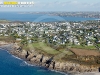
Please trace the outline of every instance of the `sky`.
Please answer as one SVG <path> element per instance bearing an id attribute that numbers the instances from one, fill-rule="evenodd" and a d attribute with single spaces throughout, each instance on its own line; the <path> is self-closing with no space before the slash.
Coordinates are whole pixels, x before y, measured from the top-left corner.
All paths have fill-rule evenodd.
<path id="1" fill-rule="evenodd" d="M 22 7 L 24 8 L 20 7 L 19 8 L 17 7 L 18 8 L 10 7 L 0 7 L 0 11 L 100 11 L 100 0 L 0 0 L 0 2 L 3 1 L 17 1 L 21 2 L 25 1 L 26 2 L 33 1 L 34 2 L 34 6 L 32 7 Z"/>

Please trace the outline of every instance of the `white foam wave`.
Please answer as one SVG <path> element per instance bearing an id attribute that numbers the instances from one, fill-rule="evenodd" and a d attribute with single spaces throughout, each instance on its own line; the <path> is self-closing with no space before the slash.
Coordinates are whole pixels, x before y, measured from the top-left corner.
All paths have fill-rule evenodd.
<path id="1" fill-rule="evenodd" d="M 22 60 L 22 59 L 13 55 L 11 56 L 17 59 Z"/>
<path id="2" fill-rule="evenodd" d="M 25 61 L 24 62 L 25 64 L 29 66 L 36 66 L 31 64 L 30 64 Z"/>
<path id="3" fill-rule="evenodd" d="M 66 73 L 54 70 L 50 70 L 49 68 L 50 71 L 60 73 L 65 75 L 69 75 L 67 74 Z M 25 61 L 24 62 L 25 64 L 29 66 L 35 66 L 38 67 L 35 65 L 30 64 Z M 40 67 L 44 67 L 42 66 L 37 66 Z M 46 71 L 44 70 L 39 70 L 42 71 Z"/>
<path id="4" fill-rule="evenodd" d="M 51 71 L 59 73 L 66 75 L 69 75 L 67 74 L 66 73 L 54 70 L 51 70 Z"/>

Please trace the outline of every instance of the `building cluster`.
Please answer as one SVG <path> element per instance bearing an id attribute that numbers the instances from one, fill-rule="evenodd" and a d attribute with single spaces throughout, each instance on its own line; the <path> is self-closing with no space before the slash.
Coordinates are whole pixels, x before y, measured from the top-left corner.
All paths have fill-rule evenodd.
<path id="1" fill-rule="evenodd" d="M 46 14 L 58 16 L 62 16 L 66 17 L 64 16 L 69 17 L 67 16 L 72 17 L 70 16 L 74 17 L 78 17 L 91 18 L 95 18 L 99 19 L 100 17 L 100 12 L 94 12 L 96 11 L 92 12 L 83 12 L 79 11 L 81 12 L 27 12 L 31 14 L 32 14 L 36 13 L 34 14 Z"/>
<path id="2" fill-rule="evenodd" d="M 90 21 L 86 21 L 82 22 L 43 22 L 39 23 L 33 22 L 12 22 L 4 23 L 0 23 L 0 36 L 7 36 L 16 35 L 16 40 L 22 41 L 20 40 L 22 40 L 22 36 L 26 37 L 28 42 L 31 43 L 36 41 L 37 38 L 37 40 L 41 39 L 42 41 L 46 41 L 48 43 L 52 43 L 56 45 L 63 45 L 67 43 L 70 43 L 74 45 L 82 45 L 93 46 L 94 44 L 94 42 L 99 43 L 100 43 L 100 28 L 99 21 L 96 21 L 96 23 L 94 21 L 94 23 Z M 98 25 L 97 23 L 98 22 Z"/>

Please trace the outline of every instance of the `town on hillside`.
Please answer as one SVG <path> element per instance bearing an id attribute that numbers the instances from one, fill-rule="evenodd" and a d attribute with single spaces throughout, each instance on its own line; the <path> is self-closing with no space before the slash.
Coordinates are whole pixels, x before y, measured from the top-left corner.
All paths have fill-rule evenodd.
<path id="1" fill-rule="evenodd" d="M 19 21 L 3 23 L 1 21 L 0 26 L 0 37 L 3 36 L 1 37 L 6 36 L 4 37 L 10 36 L 14 37 L 16 41 L 21 41 L 25 40 L 28 42 L 26 43 L 31 43 L 39 41 L 45 42 L 45 43 L 50 45 L 51 46 L 55 46 L 55 48 L 60 46 L 64 46 L 63 47 L 67 45 L 70 45 L 71 47 L 82 48 L 96 49 L 100 50 L 99 45 L 100 47 L 100 22 L 99 20 L 97 21 L 92 21 L 76 22 L 62 22 L 64 21 L 60 22 L 42 22 L 38 23 L 34 22 L 19 22 Z"/>

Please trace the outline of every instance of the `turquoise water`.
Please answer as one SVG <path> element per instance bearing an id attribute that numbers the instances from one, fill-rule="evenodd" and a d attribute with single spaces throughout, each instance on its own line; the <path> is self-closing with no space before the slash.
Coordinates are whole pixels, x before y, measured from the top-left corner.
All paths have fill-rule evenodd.
<path id="1" fill-rule="evenodd" d="M 89 18 L 75 17 L 65 17 L 53 16 L 42 14 L 20 14 L 16 12 L 0 12 L 0 19 L 3 19 L 15 21 L 17 20 L 18 21 L 25 21 L 38 22 L 46 22 L 59 21 L 80 21 L 91 20 L 95 20 L 95 18 Z"/>
<path id="2" fill-rule="evenodd" d="M 63 74 L 62 74 L 48 70 L 44 68 L 34 66 L 30 66 L 27 64 L 22 60 L 20 60 L 14 57 L 7 52 L 3 50 L 0 50 L 0 75 L 65 75 Z"/>

